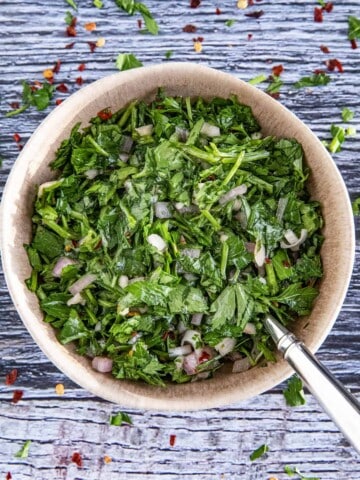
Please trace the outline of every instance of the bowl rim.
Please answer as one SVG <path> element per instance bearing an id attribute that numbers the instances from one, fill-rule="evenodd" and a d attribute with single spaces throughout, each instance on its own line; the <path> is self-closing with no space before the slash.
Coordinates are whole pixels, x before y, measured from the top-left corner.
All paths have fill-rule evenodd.
<path id="1" fill-rule="evenodd" d="M 69 352 L 58 342 L 60 349 L 53 344 L 45 345 L 34 321 L 36 317 L 19 293 L 20 280 L 11 270 L 11 240 L 6 233 L 11 222 L 13 213 L 13 193 L 16 192 L 19 177 L 23 177 L 24 164 L 27 160 L 28 153 L 52 125 L 60 124 L 66 116 L 74 117 L 73 110 L 78 106 L 89 101 L 97 92 L 115 84 L 119 87 L 127 82 L 140 80 L 144 77 L 165 72 L 169 75 L 192 73 L 212 75 L 219 80 L 230 81 L 247 91 L 260 96 L 263 102 L 276 111 L 281 112 L 304 128 L 317 143 L 321 142 L 305 124 L 285 107 L 255 87 L 230 74 L 209 67 L 187 62 L 170 62 L 135 69 L 106 76 L 84 87 L 70 96 L 44 119 L 33 133 L 13 165 L 4 189 L 0 210 L 0 244 L 2 252 L 2 261 L 5 278 L 12 300 L 24 324 L 37 344 L 49 359 L 74 382 L 96 395 L 113 402 L 126 406 L 151 410 L 195 410 L 221 406 L 248 399 L 274 387 L 291 375 L 294 371 L 282 360 L 278 361 L 276 374 L 268 375 L 268 367 L 262 368 L 260 385 L 249 385 L 246 395 L 233 386 L 225 391 L 213 391 L 210 399 L 199 395 L 198 399 L 190 395 L 181 397 L 181 385 L 176 387 L 174 394 L 170 396 L 159 395 L 165 390 L 153 387 L 150 396 L 145 396 L 140 392 L 121 388 L 122 380 L 115 380 L 120 386 L 114 389 L 113 381 L 100 381 L 105 378 L 89 371 L 81 360 L 74 362 L 73 354 Z M 325 328 L 308 346 L 312 352 L 316 351 L 324 341 L 334 324 L 343 304 L 351 278 L 355 255 L 355 231 L 350 199 L 343 179 L 334 161 L 322 145 L 321 146 L 326 152 L 328 160 L 333 168 L 347 208 L 344 214 L 349 222 L 350 231 L 347 232 L 347 241 L 349 245 L 349 258 L 342 291 L 338 293 L 338 302 Z"/>

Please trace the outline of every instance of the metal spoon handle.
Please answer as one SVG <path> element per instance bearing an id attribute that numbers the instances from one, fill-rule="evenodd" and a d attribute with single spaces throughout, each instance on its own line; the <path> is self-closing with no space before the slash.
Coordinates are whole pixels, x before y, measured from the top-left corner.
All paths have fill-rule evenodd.
<path id="1" fill-rule="evenodd" d="M 360 454 L 360 403 L 332 374 L 325 366 L 320 363 L 312 353 L 308 350 L 306 346 L 274 319 L 269 316 L 264 320 L 266 325 L 276 343 L 279 350 L 283 353 L 284 357 L 289 363 L 340 430 L 357 451 Z"/>

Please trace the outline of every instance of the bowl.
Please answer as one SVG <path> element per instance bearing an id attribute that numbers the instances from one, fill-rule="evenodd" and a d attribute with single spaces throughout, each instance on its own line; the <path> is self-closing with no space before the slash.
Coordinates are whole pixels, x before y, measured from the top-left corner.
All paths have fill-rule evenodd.
<path id="1" fill-rule="evenodd" d="M 29 243 L 31 236 L 31 215 L 36 186 L 53 178 L 54 174 L 48 166 L 62 140 L 68 137 L 73 126 L 79 121 L 84 125 L 101 110 L 109 106 L 116 111 L 134 99 L 152 100 L 161 85 L 169 96 L 229 97 L 232 93 L 237 95 L 240 101 L 250 106 L 262 129 L 263 134 L 296 138 L 302 145 L 311 174 L 308 185 L 312 198 L 321 202 L 325 224 L 323 231 L 325 239 L 321 253 L 324 271 L 320 292 L 310 316 L 300 319 L 294 324 L 295 332 L 314 353 L 328 334 L 341 308 L 351 276 L 354 256 L 354 231 L 352 211 L 346 188 L 337 167 L 317 137 L 298 118 L 276 101 L 261 91 L 231 75 L 207 67 L 185 63 L 169 63 L 126 71 L 103 78 L 80 90 L 55 109 L 40 125 L 27 143 L 16 161 L 8 179 L 3 195 L 1 229 L 2 258 L 6 281 L 14 304 L 23 322 L 35 341 L 52 362 L 72 380 L 95 395 L 124 406 L 146 409 L 191 410 L 208 408 L 245 400 L 272 388 L 291 375 L 292 371 L 282 358 L 266 367 L 257 367 L 239 374 L 219 372 L 210 380 L 163 387 L 155 387 L 139 382 L 119 380 L 92 370 L 89 360 L 76 354 L 73 345 L 62 346 L 57 340 L 54 329 L 43 321 L 36 296 L 27 289 L 23 280 L 29 277 L 31 271 L 23 244 Z"/>

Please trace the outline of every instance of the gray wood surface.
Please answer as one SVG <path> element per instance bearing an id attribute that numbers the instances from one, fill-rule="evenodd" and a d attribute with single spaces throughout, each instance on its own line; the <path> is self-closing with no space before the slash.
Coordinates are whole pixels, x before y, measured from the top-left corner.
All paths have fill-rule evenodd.
<path id="1" fill-rule="evenodd" d="M 8 471 L 15 480 L 75 480 L 122 479 L 126 480 L 159 479 L 229 480 L 233 479 L 264 480 L 273 477 L 285 480 L 284 465 L 297 466 L 304 474 L 316 476 L 323 480 L 360 480 L 359 458 L 308 393 L 305 407 L 287 408 L 282 395 L 283 385 L 241 404 L 199 412 L 179 414 L 127 410 L 134 422 L 132 427 L 110 427 L 107 419 L 121 408 L 99 400 L 72 383 L 47 360 L 24 328 L 13 306 L 2 275 L 0 281 L 0 479 L 5 479 Z M 78 0 L 78 36 L 73 39 L 65 36 L 64 14 L 70 9 L 64 0 L 0 0 L 1 39 L 0 58 L 1 101 L 0 106 L 0 154 L 3 158 L 0 180 L 2 188 L 19 151 L 12 134 L 20 133 L 23 145 L 39 123 L 54 106 L 43 112 L 31 110 L 15 118 L 4 119 L 10 103 L 21 99 L 21 80 L 42 80 L 42 71 L 60 59 L 63 63 L 55 81 L 67 83 L 70 94 L 78 89 L 75 80 L 81 74 L 85 84 L 116 71 L 114 60 L 119 52 L 132 52 L 146 65 L 170 61 L 187 61 L 211 66 L 247 80 L 261 73 L 270 74 L 272 65 L 283 64 L 285 70 L 282 76 L 284 81 L 280 101 L 308 124 L 321 139 L 328 139 L 330 124 L 341 123 L 341 109 L 346 106 L 356 111 L 356 117 L 352 124 L 360 130 L 360 49 L 352 50 L 346 36 L 348 15 L 360 16 L 359 1 L 336 1 L 332 13 L 325 13 L 323 23 L 313 22 L 314 1 L 260 1 L 245 11 L 236 8 L 236 0 L 218 1 L 203 0 L 197 9 L 189 8 L 189 1 L 144 1 L 158 20 L 161 31 L 157 37 L 138 33 L 137 17 L 131 17 L 117 9 L 112 0 L 105 0 L 102 10 L 95 9 L 91 0 Z M 360 261 L 360 243 L 357 239 L 356 265 L 346 300 L 335 326 L 319 352 L 319 357 L 355 394 L 360 394 Z M 334 156 L 352 198 L 360 195 L 360 134 L 344 142 L 342 151 Z M 325 68 L 324 60 L 337 57 L 344 64 L 344 73 L 331 73 L 332 81 L 327 87 L 297 90 L 291 87 L 294 81 L 318 68 Z M 249 462 L 249 454 L 262 443 L 269 443 L 270 451 L 266 457 L 255 462 Z M 4 386 L 4 377 L 13 367 L 19 370 L 19 378 L 13 387 Z M 20 459 L 13 456 L 27 439 L 32 441 L 28 458 Z M 106 38 L 106 45 L 91 54 L 86 42 Z M 24 390 L 24 398 L 16 406 L 10 402 L 15 388 Z M 204 36 L 202 53 L 194 52 L 192 38 Z M 70 460 L 73 452 L 81 452 L 84 466 L 80 469 Z M 195 34 L 183 33 L 181 28 L 190 22 L 198 27 Z M 59 381 L 65 385 L 65 395 L 59 398 L 53 388 Z M 261 9 L 265 13 L 258 21 L 243 14 Z M 97 32 L 84 31 L 83 24 L 91 21 L 97 22 Z M 328 46 L 331 52 L 328 56 L 320 51 L 320 44 Z M 80 63 L 86 63 L 86 70 L 80 73 L 77 68 Z M 72 50 L 63 47 L 71 41 L 77 42 Z M 176 435 L 175 446 L 169 444 L 169 435 Z M 104 454 L 113 458 L 110 464 L 103 463 Z M 225 25 L 227 19 L 237 20 L 231 28 Z M 170 60 L 165 60 L 165 52 L 174 52 Z M 359 238 L 359 219 L 355 227 Z M 219 15 L 215 13 L 216 6 L 223 12 Z M 249 42 L 248 33 L 254 34 Z"/>

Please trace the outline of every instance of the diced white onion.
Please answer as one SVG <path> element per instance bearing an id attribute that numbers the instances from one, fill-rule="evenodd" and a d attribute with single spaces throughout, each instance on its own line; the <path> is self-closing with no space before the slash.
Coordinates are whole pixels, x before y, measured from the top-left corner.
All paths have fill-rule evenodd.
<path id="1" fill-rule="evenodd" d="M 225 234 L 223 232 L 220 236 L 220 242 L 222 242 L 223 243 L 227 241 L 229 237 Z"/>
<path id="2" fill-rule="evenodd" d="M 201 324 L 202 320 L 204 314 L 202 313 L 196 313 L 192 315 L 191 323 L 194 325 L 199 326 Z"/>
<path id="3" fill-rule="evenodd" d="M 287 249 L 291 249 L 293 251 L 298 251 L 301 244 L 304 243 L 307 238 L 308 231 L 306 229 L 302 229 L 301 231 L 300 238 L 298 238 L 292 230 L 288 230 L 284 232 L 284 236 L 289 243 L 286 243 L 282 241 L 280 242 L 281 248 Z"/>
<path id="4" fill-rule="evenodd" d="M 168 202 L 156 202 L 154 205 L 155 216 L 160 219 L 167 219 L 172 217 L 172 214 L 170 210 L 170 203 Z"/>
<path id="5" fill-rule="evenodd" d="M 247 217 L 245 212 L 243 211 L 238 211 L 234 216 L 235 219 L 238 220 L 242 228 L 245 229 L 247 228 Z"/>
<path id="6" fill-rule="evenodd" d="M 106 373 L 111 372 L 113 364 L 112 358 L 104 357 L 97 356 L 93 358 L 92 363 L 92 368 L 96 370 L 101 373 Z"/>
<path id="7" fill-rule="evenodd" d="M 69 306 L 73 305 L 80 304 L 84 305 L 86 302 L 84 298 L 82 297 L 80 293 L 76 293 L 74 296 L 67 301 L 67 305 Z"/>
<path id="8" fill-rule="evenodd" d="M 232 211 L 235 212 L 239 212 L 237 211 L 241 210 L 242 204 L 241 200 L 237 198 L 236 198 L 233 203 L 232 207 Z"/>
<path id="9" fill-rule="evenodd" d="M 73 259 L 66 257 L 60 257 L 56 263 L 53 269 L 52 273 L 54 277 L 60 277 L 64 268 L 70 265 L 76 264 L 77 262 Z"/>
<path id="10" fill-rule="evenodd" d="M 94 331 L 97 332 L 101 331 L 102 327 L 102 323 L 100 322 L 101 321 L 97 322 L 94 328 Z"/>
<path id="11" fill-rule="evenodd" d="M 160 235 L 156 234 L 152 234 L 147 237 L 147 239 L 148 243 L 154 247 L 160 252 L 164 252 L 166 250 L 167 246 L 166 242 L 164 240 Z"/>
<path id="12" fill-rule="evenodd" d="M 142 127 L 135 128 L 135 131 L 141 136 L 148 136 L 152 134 L 153 130 L 153 125 L 151 124 L 147 124 L 149 125 L 140 126 Z"/>
<path id="13" fill-rule="evenodd" d="M 196 372 L 196 367 L 198 366 L 199 362 L 198 358 L 195 352 L 192 353 L 183 357 L 183 364 L 182 366 L 185 372 L 189 375 L 194 375 Z"/>
<path id="14" fill-rule="evenodd" d="M 251 242 L 245 242 L 245 247 L 247 251 L 247 252 L 252 253 L 254 253 L 255 249 L 255 243 Z"/>
<path id="15" fill-rule="evenodd" d="M 213 137 L 220 136 L 220 128 L 216 126 L 210 124 L 206 122 L 205 121 L 200 131 L 200 133 L 210 137 Z"/>
<path id="16" fill-rule="evenodd" d="M 175 133 L 177 134 L 178 140 L 178 141 L 182 142 L 186 142 L 186 139 L 187 141 L 189 135 L 189 131 L 187 129 L 176 126 L 175 129 Z"/>
<path id="17" fill-rule="evenodd" d="M 240 186 L 235 187 L 227 192 L 227 193 L 220 197 L 219 202 L 220 205 L 223 205 L 233 200 L 237 197 L 242 195 L 246 193 L 248 187 L 244 184 L 238 185 Z"/>
<path id="18" fill-rule="evenodd" d="M 181 255 L 187 256 L 187 257 L 196 259 L 200 257 L 201 251 L 201 249 L 199 248 L 185 248 L 180 250 Z"/>
<path id="19" fill-rule="evenodd" d="M 198 213 L 199 211 L 199 210 L 198 206 L 192 204 L 188 206 L 187 206 L 180 202 L 176 202 L 174 205 L 176 210 L 180 213 L 182 214 L 193 213 Z"/>
<path id="20" fill-rule="evenodd" d="M 255 243 L 254 258 L 256 264 L 258 267 L 262 267 L 264 265 L 266 256 L 265 246 L 259 242 Z"/>
<path id="21" fill-rule="evenodd" d="M 234 350 L 236 344 L 236 340 L 234 338 L 226 337 L 225 337 L 214 347 L 219 353 L 222 357 Z"/>
<path id="22" fill-rule="evenodd" d="M 193 347 L 194 351 L 197 347 L 200 342 L 201 344 L 201 337 L 199 332 L 194 330 L 186 330 L 181 341 L 181 346 L 186 345 L 184 344 L 189 344 Z"/>
<path id="23" fill-rule="evenodd" d="M 63 181 L 63 179 L 59 179 L 61 180 L 57 180 L 45 182 L 39 186 L 37 194 L 37 195 L 39 199 L 42 195 L 45 189 L 57 184 L 60 185 Z"/>
<path id="24" fill-rule="evenodd" d="M 183 274 L 183 277 L 189 282 L 191 282 L 197 280 L 198 277 L 194 274 L 190 273 L 188 273 L 187 272 Z"/>
<path id="25" fill-rule="evenodd" d="M 178 324 L 177 329 L 180 334 L 183 334 L 187 329 L 186 325 L 180 320 Z"/>
<path id="26" fill-rule="evenodd" d="M 145 279 L 145 277 L 141 276 L 137 277 L 135 277 L 131 279 L 128 280 L 128 285 L 130 285 L 134 283 L 144 281 Z"/>
<path id="27" fill-rule="evenodd" d="M 119 278 L 118 283 L 120 287 L 124 289 L 125 288 L 127 287 L 129 283 L 129 279 L 128 276 L 124 275 L 121 275 Z"/>
<path id="28" fill-rule="evenodd" d="M 245 326 L 243 331 L 245 334 L 254 335 L 256 334 L 256 328 L 254 324 L 250 322 L 248 322 Z"/>
<path id="29" fill-rule="evenodd" d="M 79 293 L 96 280 L 97 276 L 95 274 L 87 273 L 72 284 L 68 289 L 72 295 L 77 295 L 75 294 Z"/>
<path id="30" fill-rule="evenodd" d="M 123 142 L 121 146 L 121 152 L 128 153 L 130 153 L 132 147 L 134 142 L 132 138 L 128 136 L 124 136 L 123 138 Z"/>
<path id="31" fill-rule="evenodd" d="M 100 172 L 96 169 L 90 169 L 86 171 L 85 172 L 85 176 L 89 179 L 94 179 L 99 173 Z"/>
<path id="32" fill-rule="evenodd" d="M 132 336 L 128 342 L 128 344 L 133 345 L 136 343 L 139 338 L 141 338 L 142 334 L 143 333 L 139 332 Z"/>
<path id="33" fill-rule="evenodd" d="M 246 357 L 235 361 L 233 365 L 232 372 L 235 373 L 240 373 L 249 370 L 249 369 L 251 366 L 250 360 Z"/>
<path id="34" fill-rule="evenodd" d="M 170 357 L 175 357 L 187 355 L 191 353 L 192 352 L 192 348 L 191 345 L 188 344 L 183 346 L 173 348 L 169 348 L 168 352 Z"/>
<path id="35" fill-rule="evenodd" d="M 281 222 L 283 218 L 284 213 L 288 202 L 288 197 L 281 197 L 278 202 L 278 205 L 276 215 L 278 221 Z"/>
<path id="36" fill-rule="evenodd" d="M 119 158 L 123 163 L 127 163 L 130 157 L 131 156 L 127 153 L 120 153 L 119 156 Z"/>

